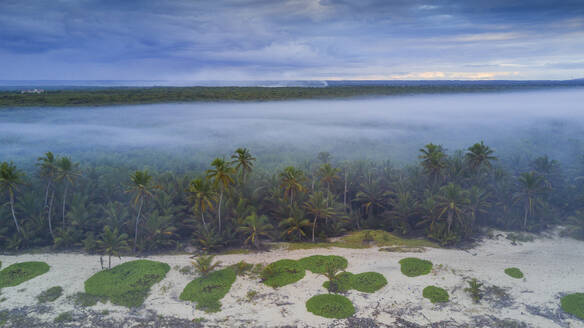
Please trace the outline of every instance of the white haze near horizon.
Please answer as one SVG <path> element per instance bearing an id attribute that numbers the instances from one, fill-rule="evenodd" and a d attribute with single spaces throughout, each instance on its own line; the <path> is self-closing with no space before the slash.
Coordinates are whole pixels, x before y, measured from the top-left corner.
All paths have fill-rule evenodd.
<path id="1" fill-rule="evenodd" d="M 312 156 L 321 151 L 331 152 L 337 159 L 390 159 L 402 164 L 416 160 L 419 148 L 430 142 L 442 144 L 450 150 L 463 149 L 475 142 L 483 140 L 501 154 L 512 155 L 521 149 L 531 156 L 547 154 L 554 158 L 570 162 L 581 151 L 584 138 L 584 88 L 565 90 L 464 94 L 400 96 L 358 99 L 314 100 L 240 103 L 236 102 L 168 104 L 71 108 L 20 108 L 0 110 L 0 160 L 31 161 L 47 151 L 90 159 L 93 153 L 125 153 L 131 150 L 146 150 L 153 153 L 165 154 L 169 152 L 186 153 L 194 160 L 206 161 L 211 157 L 227 155 L 237 147 L 246 146 L 257 155 L 259 161 L 276 154 L 285 161 L 298 156 Z"/>

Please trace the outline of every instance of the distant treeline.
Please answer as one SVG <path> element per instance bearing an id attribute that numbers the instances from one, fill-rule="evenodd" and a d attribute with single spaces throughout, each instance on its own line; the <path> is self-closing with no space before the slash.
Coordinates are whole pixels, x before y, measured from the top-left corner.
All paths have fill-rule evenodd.
<path id="1" fill-rule="evenodd" d="M 323 87 L 151 87 L 129 88 L 104 88 L 60 90 L 49 90 L 42 93 L 22 93 L 18 91 L 6 91 L 0 92 L 0 107 L 77 106 L 94 106 L 186 102 L 237 101 L 266 101 L 308 99 L 339 98 L 370 96 L 380 96 L 422 94 L 488 92 L 550 88 L 584 87 L 584 80 L 580 81 L 533 81 L 529 83 L 515 83 L 513 81 L 497 83 L 481 82 L 467 83 L 422 84 L 416 85 L 346 85 Z"/>

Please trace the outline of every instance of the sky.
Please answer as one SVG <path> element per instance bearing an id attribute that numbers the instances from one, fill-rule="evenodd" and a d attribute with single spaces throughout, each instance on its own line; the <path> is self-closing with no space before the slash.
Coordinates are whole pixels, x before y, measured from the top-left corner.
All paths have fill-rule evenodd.
<path id="1" fill-rule="evenodd" d="M 571 79 L 584 77 L 584 0 L 251 0 L 100 0 L 0 0 L 0 80 L 171 80 L 184 81 L 302 80 L 491 79 L 516 80 L 537 79 Z"/>

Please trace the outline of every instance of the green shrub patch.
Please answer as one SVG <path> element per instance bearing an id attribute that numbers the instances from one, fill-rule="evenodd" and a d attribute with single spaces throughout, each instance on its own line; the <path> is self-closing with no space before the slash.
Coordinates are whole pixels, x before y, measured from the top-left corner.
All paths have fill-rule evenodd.
<path id="1" fill-rule="evenodd" d="M 62 295 L 63 291 L 62 287 L 58 286 L 56 286 L 43 291 L 37 298 L 39 303 L 43 303 L 52 302 L 59 298 Z"/>
<path id="2" fill-rule="evenodd" d="M 503 271 L 509 276 L 513 278 L 520 279 L 524 277 L 524 276 L 521 270 L 515 267 L 511 267 L 513 268 L 508 268 Z"/>
<path id="3" fill-rule="evenodd" d="M 344 270 L 347 268 L 348 262 L 344 257 L 332 255 L 328 256 L 318 255 L 303 258 L 298 261 L 301 266 L 305 269 L 317 274 L 321 274 L 326 272 L 327 265 L 331 265 L 340 270 Z"/>
<path id="4" fill-rule="evenodd" d="M 337 288 L 336 292 L 345 292 L 353 289 L 361 292 L 372 293 L 382 288 L 387 284 L 387 280 L 383 275 L 376 272 L 367 272 L 358 274 L 354 274 L 349 272 L 343 272 L 338 274 L 336 278 Z M 328 289 L 330 285 L 330 281 L 326 281 L 322 286 Z"/>
<path id="5" fill-rule="evenodd" d="M 317 295 L 309 299 L 306 303 L 306 309 L 316 315 L 328 318 L 333 318 L 340 319 L 352 316 L 355 312 L 355 308 L 349 299 L 341 295 L 333 294 L 325 294 L 321 295 Z"/>
<path id="6" fill-rule="evenodd" d="M 405 275 L 409 277 L 414 277 L 427 274 L 431 272 L 432 268 L 432 262 L 426 260 L 422 260 L 417 258 L 405 258 L 399 261 L 401 265 L 401 272 Z"/>
<path id="7" fill-rule="evenodd" d="M 584 293 L 576 293 L 570 294 L 565 296 L 561 298 L 561 306 L 562 310 L 579 318 L 584 320 Z"/>
<path id="8" fill-rule="evenodd" d="M 179 297 L 182 300 L 196 302 L 197 304 L 197 308 L 208 312 L 218 312 L 221 308 L 220 300 L 228 293 L 237 276 L 235 270 L 229 267 L 224 269 L 212 272 L 205 276 L 197 278 L 189 283 L 185 288 Z"/>
<path id="9" fill-rule="evenodd" d="M 48 272 L 50 268 L 48 264 L 43 262 L 24 262 L 13 264 L 3 269 L 0 273 L 0 288 L 16 286 L 20 284 L 33 278 Z"/>
<path id="10" fill-rule="evenodd" d="M 448 302 L 449 300 L 449 296 L 448 292 L 444 289 L 439 287 L 433 286 L 427 286 L 423 291 L 423 297 L 427 298 L 433 303 L 444 302 Z"/>
<path id="11" fill-rule="evenodd" d="M 298 281 L 305 276 L 305 270 L 298 261 L 291 260 L 287 259 L 283 259 L 272 263 L 265 267 L 261 273 L 262 281 L 265 284 L 272 287 L 281 287 Z"/>
<path id="12" fill-rule="evenodd" d="M 97 273 L 88 279 L 85 283 L 85 290 L 87 294 L 105 297 L 115 304 L 130 307 L 137 307 L 143 304 L 152 286 L 163 279 L 170 268 L 169 264 L 146 260 L 137 260 L 121 264 L 111 269 L 102 271 Z"/>

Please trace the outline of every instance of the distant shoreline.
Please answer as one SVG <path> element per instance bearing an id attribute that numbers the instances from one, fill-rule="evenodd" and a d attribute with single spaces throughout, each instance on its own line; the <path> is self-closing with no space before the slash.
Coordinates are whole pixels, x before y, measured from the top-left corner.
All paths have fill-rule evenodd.
<path id="1" fill-rule="evenodd" d="M 270 101 L 323 99 L 340 99 L 362 97 L 415 95 L 422 94 L 441 94 L 470 93 L 540 90 L 545 89 L 569 89 L 577 87 L 584 87 L 584 80 L 572 80 L 570 81 L 495 81 L 450 81 L 427 83 L 381 84 L 363 84 L 339 83 L 332 86 L 320 87 L 296 87 L 233 86 L 159 87 L 86 87 L 40 90 L 40 92 L 27 92 L 29 88 L 0 91 L 0 108 L 23 107 L 45 107 L 98 106 L 170 103 L 205 102 L 229 102 Z"/>

